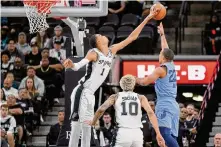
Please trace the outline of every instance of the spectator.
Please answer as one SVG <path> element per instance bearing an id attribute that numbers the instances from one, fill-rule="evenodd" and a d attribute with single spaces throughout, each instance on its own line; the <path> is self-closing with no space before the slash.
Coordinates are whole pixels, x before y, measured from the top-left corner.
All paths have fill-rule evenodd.
<path id="1" fill-rule="evenodd" d="M 58 113 L 58 123 L 52 126 L 51 126 L 48 136 L 47 135 L 49 145 L 56 145 L 57 140 L 62 126 L 64 121 L 64 114 L 65 116 L 64 110 L 60 110 Z"/>
<path id="2" fill-rule="evenodd" d="M 196 132 L 197 134 L 198 120 L 196 120 L 193 116 L 194 109 L 194 105 L 190 104 L 188 106 L 187 104 L 187 109 L 188 115 L 184 123 L 186 129 L 188 129 L 190 133 L 189 133 L 187 137 L 189 142 L 189 146 L 191 147 L 195 142 L 194 140 L 195 138 Z"/>
<path id="3" fill-rule="evenodd" d="M 58 77 L 56 73 L 56 70 L 50 67 L 48 58 L 42 58 L 42 61 L 41 68 L 38 68 L 36 71 L 36 75 L 43 80 L 46 88 L 46 96 L 49 101 L 49 104 L 51 108 L 53 105 L 53 101 L 59 103 L 59 101 L 56 97 L 60 96 L 60 89 L 61 87 L 59 86 L 61 82 L 61 78 Z"/>
<path id="4" fill-rule="evenodd" d="M 181 109 L 185 107 L 183 103 L 179 103 L 179 108 Z"/>
<path id="5" fill-rule="evenodd" d="M 61 62 L 63 62 L 66 58 L 66 50 L 61 48 L 61 44 L 62 42 L 58 40 L 54 41 L 54 49 L 50 49 L 49 52 L 50 57 L 52 57 L 56 58 Z"/>
<path id="6" fill-rule="evenodd" d="M 5 94 L 3 89 L 1 87 L 1 94 L 0 101 L 0 105 L 6 101 L 6 99 Z"/>
<path id="7" fill-rule="evenodd" d="M 20 83 L 19 83 L 15 81 L 14 80 L 14 74 L 11 72 L 7 72 L 6 77 L 7 78 L 11 79 L 12 81 L 12 87 L 16 89 L 18 89 Z"/>
<path id="8" fill-rule="evenodd" d="M 221 46 L 221 42 L 220 38 L 221 34 L 221 26 L 219 18 L 216 14 L 214 14 L 211 16 L 210 23 L 206 25 L 205 30 L 205 34 L 204 45 L 206 49 L 206 52 L 208 55 L 212 55 L 219 54 Z"/>
<path id="9" fill-rule="evenodd" d="M 44 31 L 40 31 L 42 32 L 37 32 L 37 36 L 33 38 L 32 37 L 31 44 L 32 44 L 36 43 L 39 49 L 40 47 L 41 49 L 44 48 L 49 48 L 50 46 L 50 39 L 48 37 L 46 32 Z"/>
<path id="10" fill-rule="evenodd" d="M 61 47 L 64 48 L 65 48 L 65 44 L 67 37 L 62 35 L 63 28 L 59 25 L 55 27 L 54 30 L 55 36 L 51 38 L 50 43 L 50 47 L 52 47 L 55 41 L 60 41 L 61 43 Z"/>
<path id="11" fill-rule="evenodd" d="M 6 97 L 6 101 L 9 94 L 10 96 L 12 94 L 16 97 L 18 97 L 18 90 L 12 87 L 13 79 L 9 78 L 5 78 L 3 86 L 2 90 L 3 88 Z"/>
<path id="12" fill-rule="evenodd" d="M 193 114 L 194 119 L 199 120 L 199 109 L 195 108 Z"/>
<path id="13" fill-rule="evenodd" d="M 214 147 L 221 147 L 221 133 L 217 133 L 214 138 Z"/>
<path id="14" fill-rule="evenodd" d="M 9 39 L 8 42 L 6 49 L 7 50 L 5 50 L 1 53 L 9 53 L 11 57 L 9 62 L 13 63 L 14 62 L 16 57 L 20 57 L 22 60 L 23 61 L 24 61 L 24 57 L 23 53 L 22 53 L 17 49 L 15 44 L 16 44 L 15 40 L 11 39 Z"/>
<path id="15" fill-rule="evenodd" d="M 25 57 L 25 64 L 27 64 L 31 66 L 41 65 L 40 64 L 41 58 L 41 54 L 38 47 L 37 43 L 32 43 L 31 46 L 31 52 L 27 55 Z"/>
<path id="16" fill-rule="evenodd" d="M 110 145 L 112 139 L 114 126 L 112 125 L 111 121 L 111 117 L 109 113 L 105 112 L 103 116 L 104 127 L 103 125 L 103 127 L 100 127 L 100 129 L 103 133 L 105 142 L 106 145 Z"/>
<path id="17" fill-rule="evenodd" d="M 124 1 L 108 1 L 109 6 L 108 4 L 109 9 L 108 7 L 109 12 L 113 14 L 117 14 L 121 16 L 123 12 L 125 9 L 126 4 L 125 3 Z"/>
<path id="18" fill-rule="evenodd" d="M 1 147 L 9 147 L 9 145 L 6 140 L 5 137 L 6 139 L 6 131 L 2 128 L 0 128 L 0 135 L 1 139 L 0 137 L 1 141 Z"/>
<path id="19" fill-rule="evenodd" d="M 11 57 L 9 53 L 7 52 L 2 52 L 1 55 L 1 73 L 3 76 L 4 78 L 4 76 L 8 71 L 12 71 L 14 67 L 13 63 L 11 63 L 9 62 Z"/>
<path id="20" fill-rule="evenodd" d="M 180 109 L 180 114 L 179 127 L 179 131 L 177 140 L 180 147 L 187 147 L 188 145 L 188 141 L 186 136 L 188 132 L 186 128 L 185 127 L 184 123 L 187 117 L 188 113 L 186 108 L 184 107 Z"/>
<path id="21" fill-rule="evenodd" d="M 33 115 L 34 111 L 33 106 L 30 95 L 29 94 L 27 90 L 25 89 L 19 89 L 19 98 L 17 99 L 17 103 L 21 105 L 24 111 L 25 119 L 25 126 L 27 130 L 27 134 L 30 135 L 31 135 L 32 130 L 33 132 L 33 126 L 32 128 L 33 124 L 32 122 L 33 118 Z"/>
<path id="22" fill-rule="evenodd" d="M 23 78 L 19 87 L 19 89 L 24 88 L 25 88 L 27 78 L 32 78 L 34 79 L 34 83 L 35 87 L 38 91 L 39 92 L 39 96 L 42 96 L 40 97 L 44 96 L 45 88 L 44 82 L 38 77 L 36 75 L 35 69 L 32 67 L 28 67 L 27 72 L 27 76 L 24 78 Z"/>
<path id="23" fill-rule="evenodd" d="M 8 26 L 2 26 L 1 31 L 1 51 L 5 49 L 8 41 L 8 30 L 9 32 Z"/>
<path id="24" fill-rule="evenodd" d="M 15 130 L 16 126 L 16 121 L 14 117 L 8 114 L 9 113 L 8 108 L 9 107 L 5 104 L 1 105 L 1 120 L 0 118 L 1 124 L 1 128 L 5 135 L 1 134 L 1 138 L 2 137 L 7 140 L 10 147 L 14 147 L 15 146 L 14 137 Z"/>
<path id="25" fill-rule="evenodd" d="M 26 73 L 26 68 L 23 63 L 20 57 L 16 57 L 14 64 L 14 70 L 12 71 L 14 75 L 15 81 L 20 84 L 21 80 L 25 77 Z"/>
<path id="26" fill-rule="evenodd" d="M 43 122 L 44 122 L 42 112 L 42 105 L 41 107 L 42 98 L 39 94 L 38 90 L 36 89 L 35 84 L 33 78 L 28 77 L 25 82 L 25 89 L 26 89 L 33 104 L 34 108 L 34 112 L 38 114 L 38 119 L 39 117 L 38 122 L 39 120 L 39 119 Z"/>
<path id="27" fill-rule="evenodd" d="M 27 44 L 27 37 L 25 33 L 24 32 L 20 32 L 18 36 L 18 42 L 16 46 L 19 51 L 23 53 L 23 55 L 26 55 L 30 53 L 31 49 L 32 48 L 28 45 L 30 44 Z"/>
<path id="28" fill-rule="evenodd" d="M 16 97 L 13 95 L 8 95 L 7 98 L 7 102 L 9 113 L 10 115 L 11 113 L 12 117 L 13 115 L 16 121 L 16 125 L 18 133 L 18 143 L 20 144 L 22 143 L 22 139 L 24 130 L 24 113 L 23 109 L 21 105 L 16 103 Z"/>

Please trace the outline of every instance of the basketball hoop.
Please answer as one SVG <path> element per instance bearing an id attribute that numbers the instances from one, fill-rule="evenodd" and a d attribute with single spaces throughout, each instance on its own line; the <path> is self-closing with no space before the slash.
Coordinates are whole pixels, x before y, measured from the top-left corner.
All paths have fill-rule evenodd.
<path id="1" fill-rule="evenodd" d="M 58 3 L 62 2 L 60 1 L 62 0 L 23 0 L 24 6 L 26 9 L 26 14 L 29 21 L 30 27 L 30 33 L 34 33 L 42 31 L 46 31 L 45 30 L 50 27 L 49 26 L 46 21 L 47 14 L 51 14 L 50 9 Z"/>

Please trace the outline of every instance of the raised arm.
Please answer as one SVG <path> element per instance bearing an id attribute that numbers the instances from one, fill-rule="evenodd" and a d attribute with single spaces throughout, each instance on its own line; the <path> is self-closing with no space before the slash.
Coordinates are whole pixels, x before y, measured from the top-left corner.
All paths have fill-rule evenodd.
<path id="1" fill-rule="evenodd" d="M 114 94 L 110 96 L 98 109 L 95 114 L 91 124 L 93 126 L 95 126 L 96 123 L 107 109 L 113 105 L 114 105 L 117 95 L 118 94 Z"/>
<path id="2" fill-rule="evenodd" d="M 146 111 L 150 121 L 156 133 L 156 135 L 157 139 L 156 137 L 159 146 L 163 147 L 165 146 L 165 142 L 162 136 L 161 135 L 160 130 L 159 132 L 159 127 L 156 115 L 155 114 L 150 106 L 146 97 L 142 95 L 140 95 L 141 105 L 145 110 Z"/>
<path id="3" fill-rule="evenodd" d="M 161 38 L 161 45 L 162 51 L 164 48 L 168 48 L 169 50 L 169 48 L 165 35 L 163 26 L 162 21 L 158 27 L 158 33 L 160 34 Z"/>
<path id="4" fill-rule="evenodd" d="M 113 45 L 111 51 L 112 49 L 112 53 L 115 54 L 120 50 L 122 49 L 129 44 L 138 38 L 139 35 L 143 28 L 149 20 L 151 20 L 159 11 L 159 9 L 152 9 L 150 13 L 138 27 L 124 40 L 121 42 Z"/>
<path id="5" fill-rule="evenodd" d="M 66 59 L 63 64 L 63 65 L 67 70 L 67 68 L 71 68 L 72 70 L 76 71 L 83 67 L 87 64 L 92 61 L 96 61 L 97 59 L 97 53 L 94 51 L 89 51 L 86 56 L 86 57 L 82 59 L 82 60 L 77 63 L 73 63 L 71 59 Z"/>
<path id="6" fill-rule="evenodd" d="M 150 84 L 154 82 L 159 78 L 164 77 L 164 76 L 166 73 L 165 69 L 162 67 L 158 67 L 153 71 L 154 72 L 147 77 L 143 78 L 136 78 L 136 83 L 140 85 L 145 86 Z"/>

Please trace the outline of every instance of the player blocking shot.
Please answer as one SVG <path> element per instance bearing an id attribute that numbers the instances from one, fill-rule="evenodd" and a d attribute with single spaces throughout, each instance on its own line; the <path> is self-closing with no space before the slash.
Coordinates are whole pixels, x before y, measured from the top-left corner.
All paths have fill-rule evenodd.
<path id="1" fill-rule="evenodd" d="M 177 90 L 177 83 L 175 67 L 174 62 L 173 64 L 174 55 L 173 51 L 169 48 L 166 40 L 162 23 L 161 23 L 159 27 L 158 26 L 158 31 L 161 37 L 161 45 L 162 49 L 159 56 L 159 60 L 160 66 L 155 69 L 152 74 L 151 73 L 148 77 L 142 78 L 137 78 L 137 83 L 144 86 L 152 83 L 155 82 L 155 89 L 157 97 L 157 101 L 155 109 L 155 112 L 158 120 L 160 131 L 168 147 L 179 147 L 179 146 L 176 139 L 178 136 L 179 116 L 179 112 L 180 112 L 178 103 L 176 102 Z"/>
<path id="2" fill-rule="evenodd" d="M 142 147 L 143 145 L 143 133 L 141 129 L 143 125 L 142 124 L 141 120 L 142 116 L 142 107 L 145 109 L 154 129 L 155 129 L 157 142 L 160 147 L 165 147 L 165 143 L 163 138 L 160 133 L 156 116 L 150 106 L 146 97 L 133 92 L 136 82 L 136 80 L 134 76 L 130 75 L 126 75 L 121 78 L 120 82 L 120 86 L 123 90 L 123 92 L 120 92 L 116 94 L 111 95 L 98 109 L 92 121 L 93 122 L 87 122 L 93 126 L 94 126 L 99 119 L 107 109 L 113 105 L 115 109 L 115 114 L 117 126 L 115 133 L 113 137 L 113 141 L 111 142 L 111 146 L 114 147 Z"/>
<path id="3" fill-rule="evenodd" d="M 65 60 L 63 64 L 66 69 L 70 68 L 76 71 L 86 65 L 86 72 L 85 76 L 80 79 L 79 83 L 74 89 L 71 95 L 71 113 L 70 117 L 71 121 L 71 134 L 69 142 L 69 147 L 78 147 L 80 133 L 82 130 L 81 147 L 90 147 L 91 132 L 91 128 L 88 124 L 82 123 L 92 119 L 94 115 L 95 96 L 94 95 L 95 91 L 99 88 L 106 78 L 110 70 L 114 55 L 120 50 L 132 42 L 137 39 L 141 31 L 148 21 L 152 19 L 159 11 L 159 9 L 153 9 L 150 13 L 144 20 L 126 39 L 119 43 L 115 44 L 110 47 L 108 47 L 109 40 L 106 37 L 99 34 L 93 35 L 90 39 L 90 44 L 93 49 L 89 50 L 85 58 L 81 60 L 81 61 L 77 63 L 73 63 L 70 59 Z"/>

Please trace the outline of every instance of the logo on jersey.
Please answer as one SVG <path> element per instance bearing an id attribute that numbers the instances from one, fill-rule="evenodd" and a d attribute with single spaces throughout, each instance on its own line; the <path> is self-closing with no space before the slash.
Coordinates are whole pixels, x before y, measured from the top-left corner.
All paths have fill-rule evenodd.
<path id="1" fill-rule="evenodd" d="M 100 60 L 99 59 L 98 64 L 103 64 L 103 66 L 109 65 L 107 66 L 111 67 L 111 62 L 109 61 L 104 60 Z"/>

